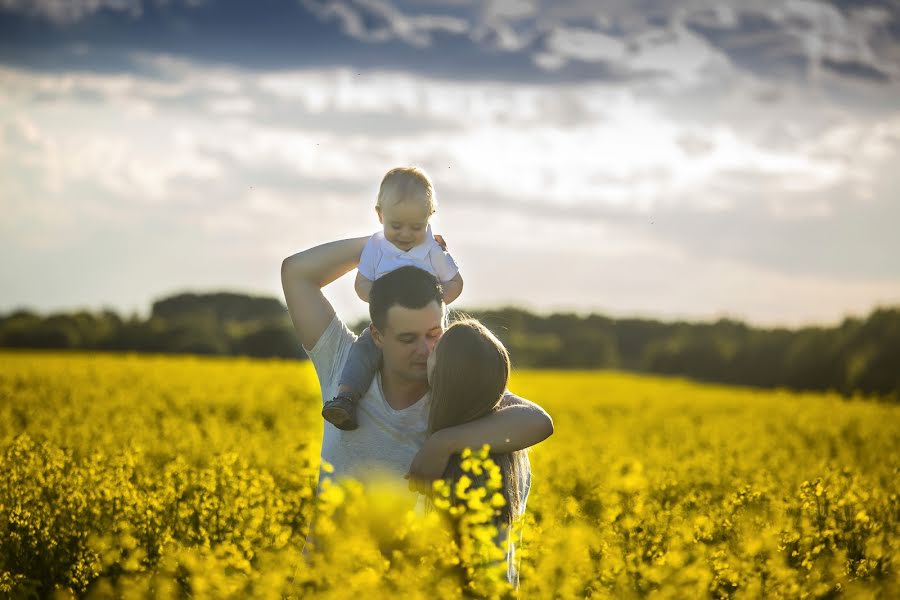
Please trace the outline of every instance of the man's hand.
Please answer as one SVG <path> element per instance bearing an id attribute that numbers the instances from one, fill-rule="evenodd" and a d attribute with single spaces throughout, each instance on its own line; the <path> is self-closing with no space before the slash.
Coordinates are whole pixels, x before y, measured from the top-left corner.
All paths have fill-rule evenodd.
<path id="1" fill-rule="evenodd" d="M 442 477 L 448 463 L 451 454 L 439 431 L 429 437 L 414 458 L 407 473 L 404 477 L 409 480 L 409 491 L 416 491 L 430 496 L 432 492 L 432 482 Z"/>

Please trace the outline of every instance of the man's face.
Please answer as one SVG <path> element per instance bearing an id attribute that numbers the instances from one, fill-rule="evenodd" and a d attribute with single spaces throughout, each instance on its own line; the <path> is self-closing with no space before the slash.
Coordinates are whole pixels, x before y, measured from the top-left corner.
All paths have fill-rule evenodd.
<path id="1" fill-rule="evenodd" d="M 383 333 L 373 327 L 373 339 L 383 351 L 384 369 L 408 381 L 427 382 L 428 372 L 428 360 L 437 342 L 443 333 L 443 307 L 434 300 L 424 307 L 417 309 L 412 309 L 397 305 L 390 307 L 387 312 L 386 324 Z"/>

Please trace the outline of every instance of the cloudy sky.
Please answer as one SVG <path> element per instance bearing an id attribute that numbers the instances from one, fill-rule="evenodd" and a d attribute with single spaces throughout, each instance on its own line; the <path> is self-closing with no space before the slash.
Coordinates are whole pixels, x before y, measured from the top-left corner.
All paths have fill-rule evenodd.
<path id="1" fill-rule="evenodd" d="M 284 256 L 327 240 L 369 234 L 379 227 L 372 207 L 381 176 L 391 167 L 416 163 L 434 178 L 440 204 L 434 230 L 444 234 L 467 282 L 458 306 L 473 308 L 512 304 L 543 312 L 558 310 L 705 320 L 727 315 L 763 325 L 829 323 L 900 301 L 900 5 L 892 1 L 635 0 L 579 1 L 355 0 L 0 0 L 0 314 L 22 306 L 45 312 L 83 307 L 146 314 L 153 299 L 183 291 L 235 290 L 281 297 L 279 271 Z M 325 290 L 348 320 L 365 314 L 348 275 Z"/>

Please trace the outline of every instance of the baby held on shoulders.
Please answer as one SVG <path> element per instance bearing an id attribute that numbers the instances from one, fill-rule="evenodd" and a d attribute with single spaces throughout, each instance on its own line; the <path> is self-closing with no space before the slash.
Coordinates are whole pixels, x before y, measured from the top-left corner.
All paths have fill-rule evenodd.
<path id="1" fill-rule="evenodd" d="M 434 236 L 429 222 L 436 211 L 437 203 L 434 187 L 428 175 L 418 167 L 400 167 L 391 170 L 383 177 L 374 209 L 383 228 L 370 237 L 361 254 L 354 286 L 359 298 L 368 303 L 373 281 L 401 267 L 414 266 L 432 274 L 440 281 L 445 305 L 453 302 L 462 292 L 463 282 L 457 263 L 447 250 L 440 236 Z M 367 328 L 354 344 L 342 373 L 337 396 L 324 404 L 322 416 L 340 430 L 353 430 L 359 426 L 356 414 L 357 402 L 372 383 L 380 358 L 380 353 Z"/>

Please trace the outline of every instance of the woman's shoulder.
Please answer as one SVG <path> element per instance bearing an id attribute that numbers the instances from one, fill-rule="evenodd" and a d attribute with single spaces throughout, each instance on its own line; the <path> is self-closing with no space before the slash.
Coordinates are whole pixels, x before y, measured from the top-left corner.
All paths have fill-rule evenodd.
<path id="1" fill-rule="evenodd" d="M 525 399 L 512 393 L 507 388 L 503 394 L 498 405 L 498 408 L 504 408 L 517 405 L 530 405 L 531 403 Z"/>

